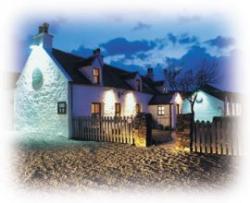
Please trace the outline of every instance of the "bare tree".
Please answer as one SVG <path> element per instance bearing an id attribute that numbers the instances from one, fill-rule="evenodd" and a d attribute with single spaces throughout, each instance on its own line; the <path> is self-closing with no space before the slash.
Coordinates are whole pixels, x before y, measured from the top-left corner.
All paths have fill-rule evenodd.
<path id="1" fill-rule="evenodd" d="M 164 74 L 165 78 L 168 83 L 169 88 L 173 91 L 177 91 L 178 90 L 178 86 L 179 86 L 177 78 L 181 72 L 181 69 L 179 64 L 178 66 L 176 62 L 173 62 L 167 61 L 168 65 L 168 67 L 164 69 Z"/>
<path id="2" fill-rule="evenodd" d="M 166 80 L 170 83 L 170 88 L 174 91 L 190 92 L 190 96 L 187 97 L 188 102 L 189 100 L 191 112 L 193 115 L 193 120 L 194 118 L 194 109 L 195 103 L 197 103 L 202 102 L 197 100 L 197 91 L 202 87 L 207 84 L 212 84 L 217 82 L 219 78 L 217 70 L 217 63 L 213 62 L 209 62 L 206 60 L 204 60 L 199 67 L 196 68 L 196 70 L 189 70 L 185 72 L 181 71 L 181 69 L 177 69 L 173 66 L 176 64 L 172 64 L 172 66 L 164 71 Z"/>
<path id="3" fill-rule="evenodd" d="M 181 71 L 176 71 L 173 73 L 168 71 L 165 75 L 167 80 L 170 78 L 169 83 L 173 82 L 174 84 L 175 89 L 173 90 L 176 90 L 184 92 L 191 92 L 187 99 L 190 105 L 191 113 L 192 113 L 191 126 L 193 126 L 195 115 L 194 107 L 196 102 L 197 103 L 202 102 L 202 100 L 198 100 L 197 98 L 198 94 L 198 90 L 202 87 L 207 84 L 212 84 L 217 82 L 219 78 L 217 70 L 217 63 L 212 63 L 204 60 L 201 64 L 195 71 L 189 70 L 185 72 Z M 193 127 L 191 127 L 190 130 L 190 135 L 194 134 L 193 133 Z M 190 148 L 192 148 L 191 143 L 192 145 L 192 141 L 190 143 Z M 173 67 L 172 70 L 176 70 Z M 191 138 L 192 139 L 192 135 Z"/>
<path id="4" fill-rule="evenodd" d="M 204 60 L 201 65 L 196 71 L 197 72 L 193 73 L 187 72 L 187 75 L 185 75 L 181 78 L 179 83 L 180 85 L 180 90 L 187 92 L 187 91 L 191 91 L 193 93 L 186 99 L 190 102 L 191 112 L 194 116 L 194 109 L 195 103 L 197 103 L 202 102 L 197 100 L 197 91 L 205 85 L 208 84 L 212 84 L 216 83 L 219 79 L 219 77 L 216 67 L 217 69 L 217 63 L 213 62 L 212 63 L 205 60 Z M 183 84 L 184 82 L 185 86 L 183 88 Z"/>
<path id="5" fill-rule="evenodd" d="M 205 60 L 204 60 L 201 65 L 197 72 L 196 73 L 195 78 L 196 88 L 199 88 L 207 84 L 211 83 L 215 83 L 217 82 L 219 78 L 218 73 L 216 67 L 217 69 L 217 63 L 215 62 L 210 62 L 210 63 Z"/>

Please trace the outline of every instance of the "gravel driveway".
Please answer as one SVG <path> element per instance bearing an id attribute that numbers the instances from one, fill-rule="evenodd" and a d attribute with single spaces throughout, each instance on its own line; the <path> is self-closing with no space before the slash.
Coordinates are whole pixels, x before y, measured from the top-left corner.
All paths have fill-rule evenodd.
<path id="1" fill-rule="evenodd" d="M 26 187 L 36 189 L 46 188 L 50 190 L 67 189 L 86 191 L 90 189 L 113 190 L 118 190 L 135 189 L 142 190 L 146 189 L 175 190 L 182 188 L 189 189 L 201 189 L 206 190 L 211 189 L 222 188 L 234 181 L 235 177 L 235 172 L 238 168 L 238 158 L 234 157 L 218 155 L 203 155 L 175 150 L 166 144 L 144 148 L 137 148 L 126 144 L 106 143 L 73 141 L 75 142 L 65 145 L 49 145 L 37 147 L 32 147 L 20 144 L 16 146 L 17 149 L 13 159 L 13 163 L 15 167 L 16 177 L 17 182 Z"/>

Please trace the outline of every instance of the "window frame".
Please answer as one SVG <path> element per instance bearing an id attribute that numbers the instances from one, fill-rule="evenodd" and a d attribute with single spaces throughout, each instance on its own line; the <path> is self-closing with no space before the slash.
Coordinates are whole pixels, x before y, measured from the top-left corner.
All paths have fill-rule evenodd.
<path id="1" fill-rule="evenodd" d="M 57 102 L 57 114 L 67 114 L 67 105 L 66 101 L 61 101 Z M 62 104 L 63 106 L 64 107 L 61 106 Z"/>
<path id="2" fill-rule="evenodd" d="M 96 84 L 100 84 L 100 69 L 98 68 L 93 68 L 92 72 L 93 78 L 93 83 Z"/>
<path id="3" fill-rule="evenodd" d="M 137 102 L 135 108 L 136 114 L 141 113 L 141 105 L 138 103 Z"/>
<path id="4" fill-rule="evenodd" d="M 117 103 L 119 102 L 115 103 L 115 115 L 116 117 L 120 117 L 121 115 L 121 103 Z"/>
<path id="5" fill-rule="evenodd" d="M 160 116 L 165 116 L 165 106 L 163 105 L 158 105 L 157 108 L 157 115 Z"/>
<path id="6" fill-rule="evenodd" d="M 101 116 L 102 114 L 102 107 L 100 102 L 92 102 L 91 105 L 91 116 L 97 116 L 95 115 Z M 96 108 L 98 105 L 99 112 L 96 112 Z"/>

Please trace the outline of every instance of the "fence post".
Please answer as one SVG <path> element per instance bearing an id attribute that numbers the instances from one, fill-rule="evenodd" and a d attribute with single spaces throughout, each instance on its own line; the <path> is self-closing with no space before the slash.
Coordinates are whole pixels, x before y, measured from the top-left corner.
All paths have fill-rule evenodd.
<path id="1" fill-rule="evenodd" d="M 195 143 L 193 138 L 195 137 L 196 131 L 196 126 L 195 122 L 190 122 L 193 124 L 190 125 L 190 129 L 193 129 L 191 130 L 190 131 L 190 144 L 189 142 L 190 146 L 190 152 L 193 152 L 194 150 L 193 144 Z"/>
<path id="2" fill-rule="evenodd" d="M 152 118 L 151 114 L 142 113 L 138 113 L 134 120 L 134 131 L 136 132 L 135 135 L 134 140 L 135 138 L 135 145 L 137 146 L 144 147 L 149 146 L 152 142 L 152 128 L 151 126 L 152 122 Z"/>

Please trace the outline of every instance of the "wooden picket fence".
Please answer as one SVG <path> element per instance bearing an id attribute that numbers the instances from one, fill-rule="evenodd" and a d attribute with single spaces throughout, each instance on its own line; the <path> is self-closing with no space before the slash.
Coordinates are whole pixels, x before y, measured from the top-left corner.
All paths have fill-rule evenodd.
<path id="1" fill-rule="evenodd" d="M 133 123 L 134 118 L 132 117 L 107 117 L 101 116 L 99 117 L 88 116 L 84 117 L 79 117 L 73 118 L 72 126 L 73 132 L 73 139 L 83 140 L 88 141 L 101 141 L 110 142 L 123 143 L 134 144 Z"/>
<path id="2" fill-rule="evenodd" d="M 208 153 L 216 154 L 233 155 L 239 155 L 238 136 L 239 122 L 237 118 L 229 117 L 215 117 L 212 123 L 208 122 L 200 121 L 195 122 L 193 126 L 193 132 L 191 136 L 190 142 L 190 147 L 192 152 Z"/>

